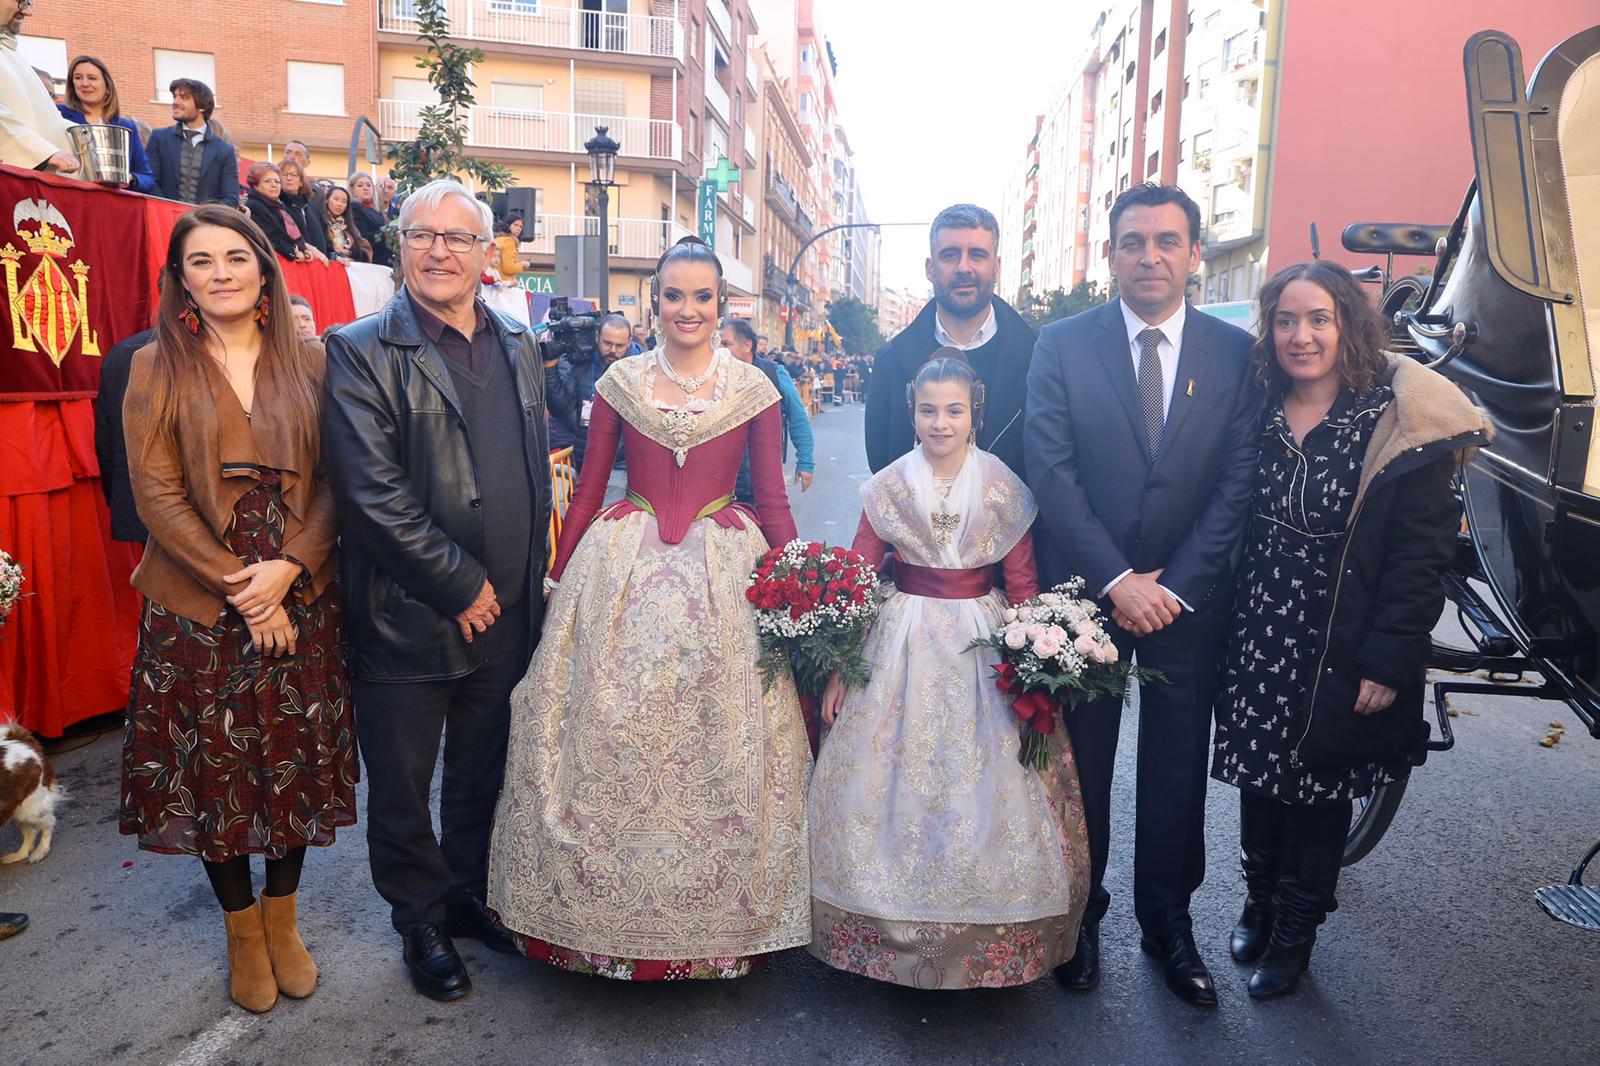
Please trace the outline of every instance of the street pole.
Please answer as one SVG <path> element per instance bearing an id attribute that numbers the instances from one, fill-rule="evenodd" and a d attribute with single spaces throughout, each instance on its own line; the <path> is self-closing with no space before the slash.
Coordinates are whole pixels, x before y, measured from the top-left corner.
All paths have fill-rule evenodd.
<path id="1" fill-rule="evenodd" d="M 608 215 L 609 199 L 607 186 L 603 183 L 597 183 L 599 196 L 600 263 L 599 292 L 599 310 L 603 313 L 609 313 L 609 224 Z"/>
<path id="2" fill-rule="evenodd" d="M 795 314 L 795 295 L 798 282 L 797 271 L 801 260 L 806 251 L 819 239 L 836 231 L 852 228 L 865 228 L 880 229 L 887 226 L 927 225 L 921 222 L 873 223 L 868 222 L 836 224 L 817 232 L 802 245 L 793 258 L 788 272 L 786 286 L 786 300 L 789 311 L 789 319 L 785 326 L 785 349 L 793 349 L 793 326 Z"/>

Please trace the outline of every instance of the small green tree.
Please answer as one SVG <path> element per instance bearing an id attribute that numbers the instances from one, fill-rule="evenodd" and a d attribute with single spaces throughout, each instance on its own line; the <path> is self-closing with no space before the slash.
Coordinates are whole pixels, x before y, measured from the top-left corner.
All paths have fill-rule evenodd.
<path id="1" fill-rule="evenodd" d="M 1040 296 L 1033 297 L 1021 310 L 1023 317 L 1036 329 L 1050 322 L 1075 315 L 1107 302 L 1112 298 L 1112 293 L 1102 293 L 1097 284 L 1086 280 L 1078 283 L 1069 293 L 1056 289 Z"/>
<path id="2" fill-rule="evenodd" d="M 439 102 L 421 108 L 419 128 L 414 140 L 391 142 L 385 147 L 391 174 L 403 194 L 436 179 L 469 176 L 489 190 L 507 189 L 515 180 L 509 168 L 474 157 L 466 151 L 467 117 L 475 101 L 474 83 L 468 73 L 468 65 L 484 61 L 482 50 L 458 46 L 449 38 L 449 20 L 443 0 L 416 0 L 415 5 L 419 41 L 427 43 L 427 54 L 416 62 L 438 95 Z"/>
<path id="3" fill-rule="evenodd" d="M 846 296 L 831 300 L 827 318 L 839 335 L 844 351 L 851 354 L 866 354 L 874 352 L 886 342 L 878 327 L 877 310 L 859 299 Z"/>

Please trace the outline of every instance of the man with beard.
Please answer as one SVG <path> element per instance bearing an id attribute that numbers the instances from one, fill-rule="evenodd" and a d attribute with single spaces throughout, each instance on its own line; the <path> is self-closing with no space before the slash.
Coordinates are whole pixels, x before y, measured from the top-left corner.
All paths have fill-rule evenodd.
<path id="1" fill-rule="evenodd" d="M 956 204 L 941 211 L 932 224 L 926 274 L 935 296 L 912 323 L 877 352 L 866 398 L 866 450 L 870 470 L 877 472 L 911 450 L 916 441 L 905 388 L 917 371 L 942 346 L 962 350 L 985 388 L 985 412 L 976 437 L 978 445 L 1003 460 L 1017 474 L 1023 477 L 1022 414 L 1036 333 L 1011 306 L 993 294 L 999 269 L 997 221 L 991 212 L 973 204 Z"/>

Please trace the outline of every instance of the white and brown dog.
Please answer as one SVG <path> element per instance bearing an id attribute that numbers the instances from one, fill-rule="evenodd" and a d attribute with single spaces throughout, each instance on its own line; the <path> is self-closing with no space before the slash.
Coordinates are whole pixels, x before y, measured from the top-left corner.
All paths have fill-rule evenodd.
<path id="1" fill-rule="evenodd" d="M 50 850 L 55 822 L 55 809 L 63 793 L 50 763 L 37 739 L 18 722 L 0 725 L 0 827 L 14 820 L 23 834 L 18 850 L 0 857 L 0 865 L 22 861 L 38 863 Z"/>

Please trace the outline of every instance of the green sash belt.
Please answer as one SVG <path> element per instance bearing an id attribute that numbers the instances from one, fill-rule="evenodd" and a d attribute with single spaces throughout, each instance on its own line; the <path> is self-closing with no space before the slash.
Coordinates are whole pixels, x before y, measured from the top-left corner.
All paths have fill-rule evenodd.
<path id="1" fill-rule="evenodd" d="M 735 502 L 734 494 L 729 494 L 712 501 L 703 507 L 695 516 L 694 522 L 710 517 Z M 649 501 L 629 488 L 625 495 L 626 500 L 645 512 L 656 518 L 656 512 Z"/>

